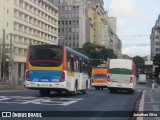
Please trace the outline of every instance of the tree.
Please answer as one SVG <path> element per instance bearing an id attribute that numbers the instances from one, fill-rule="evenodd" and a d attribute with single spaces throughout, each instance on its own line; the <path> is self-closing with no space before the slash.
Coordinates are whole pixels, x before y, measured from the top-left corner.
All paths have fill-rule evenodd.
<path id="1" fill-rule="evenodd" d="M 159 65 L 160 61 L 160 54 L 158 54 L 153 57 L 153 61 L 154 63 L 158 63 L 158 67 L 156 67 L 154 72 L 155 74 L 155 78 L 158 80 L 156 81 L 160 83 L 160 63 Z"/>
<path id="2" fill-rule="evenodd" d="M 101 64 L 102 64 L 104 60 L 107 61 L 107 58 L 117 58 L 117 56 L 115 55 L 113 50 L 111 49 L 109 49 L 104 46 L 93 44 L 89 42 L 88 42 L 84 44 L 82 48 L 76 48 L 75 50 L 80 52 L 81 53 L 89 57 L 91 61 L 90 62 L 90 66 L 92 67 L 96 67 Z"/>
<path id="3" fill-rule="evenodd" d="M 160 54 L 157 54 L 157 55 L 153 57 L 153 62 L 160 62 Z"/>
<path id="4" fill-rule="evenodd" d="M 134 62 L 138 70 L 139 69 L 142 71 L 140 72 L 144 72 L 145 67 L 144 60 L 143 58 L 139 56 L 134 56 L 136 57 L 133 57 Z"/>

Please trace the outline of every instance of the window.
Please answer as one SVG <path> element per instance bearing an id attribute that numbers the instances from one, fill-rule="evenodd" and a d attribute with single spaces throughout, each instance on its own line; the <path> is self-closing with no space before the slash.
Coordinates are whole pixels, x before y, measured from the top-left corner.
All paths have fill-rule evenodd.
<path id="1" fill-rule="evenodd" d="M 156 35 L 156 39 L 159 39 L 159 37 L 160 36 Z"/>
<path id="2" fill-rule="evenodd" d="M 79 64 L 80 72 L 82 72 L 82 59 L 79 59 Z"/>
<path id="3" fill-rule="evenodd" d="M 83 60 L 83 72 L 87 72 L 88 70 L 88 62 L 85 60 Z"/>
<path id="4" fill-rule="evenodd" d="M 74 57 L 71 57 L 70 62 L 71 71 L 74 71 Z"/>
<path id="5" fill-rule="evenodd" d="M 68 21 L 65 21 L 66 26 L 68 23 Z"/>
<path id="6" fill-rule="evenodd" d="M 75 6 L 73 6 L 73 10 L 75 10 Z"/>
<path id="7" fill-rule="evenodd" d="M 29 60 L 31 64 L 31 65 L 35 66 L 46 67 L 54 66 L 57 67 L 61 65 L 63 59 L 62 54 L 63 52 L 62 47 L 58 47 L 54 46 L 54 47 L 51 45 L 47 45 L 49 46 L 34 46 L 30 48 L 30 53 Z"/>

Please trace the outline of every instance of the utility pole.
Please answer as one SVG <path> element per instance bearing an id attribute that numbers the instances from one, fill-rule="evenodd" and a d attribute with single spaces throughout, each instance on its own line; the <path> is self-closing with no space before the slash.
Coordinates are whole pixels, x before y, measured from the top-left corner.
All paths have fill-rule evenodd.
<path id="1" fill-rule="evenodd" d="M 15 86 L 14 85 L 14 83 L 13 70 L 14 72 L 13 67 L 13 44 L 12 35 L 14 34 L 10 33 L 10 52 L 9 50 L 10 57 L 9 62 L 10 60 L 9 71 L 9 80 L 11 84 L 11 87 Z"/>
<path id="2" fill-rule="evenodd" d="M 1 74 L 2 80 L 4 80 L 5 76 L 5 69 L 6 71 L 5 64 L 5 59 L 6 61 L 5 52 L 5 30 L 3 28 L 3 35 L 2 48 L 2 61 Z"/>

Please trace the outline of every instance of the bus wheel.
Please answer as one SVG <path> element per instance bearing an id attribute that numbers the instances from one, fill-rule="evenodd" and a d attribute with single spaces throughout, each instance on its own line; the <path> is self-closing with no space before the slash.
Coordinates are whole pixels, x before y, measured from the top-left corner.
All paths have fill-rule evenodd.
<path id="1" fill-rule="evenodd" d="M 114 93 L 115 91 L 116 90 L 110 89 L 110 93 Z"/>
<path id="2" fill-rule="evenodd" d="M 133 90 L 130 90 L 129 93 L 132 94 L 136 91 Z"/>
<path id="3" fill-rule="evenodd" d="M 86 94 L 86 90 L 84 90 L 83 89 L 82 94 Z"/>
<path id="4" fill-rule="evenodd" d="M 46 97 L 50 95 L 50 91 L 48 90 L 39 90 L 39 92 L 42 97 Z"/>

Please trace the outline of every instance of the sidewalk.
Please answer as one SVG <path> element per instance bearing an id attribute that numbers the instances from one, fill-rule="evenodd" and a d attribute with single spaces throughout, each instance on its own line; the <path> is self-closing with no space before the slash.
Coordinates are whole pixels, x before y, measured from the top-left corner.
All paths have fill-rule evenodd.
<path id="1" fill-rule="evenodd" d="M 22 85 L 17 85 L 19 86 L 16 86 L 12 88 L 0 88 L 0 92 L 26 92 L 24 91 L 28 92 L 26 91 L 32 91 L 26 88 Z"/>
<path id="2" fill-rule="evenodd" d="M 160 114 L 159 110 L 160 112 L 160 84 L 156 85 L 158 86 L 154 91 L 150 90 L 147 90 L 143 91 L 142 98 L 141 96 L 141 101 L 139 107 L 139 111 L 145 111 L 143 112 L 147 111 L 147 113 L 151 113 L 157 111 L 159 112 L 158 115 L 160 115 Z M 156 116 L 152 117 L 138 117 L 137 120 L 160 120 L 160 116 L 156 117 Z"/>

